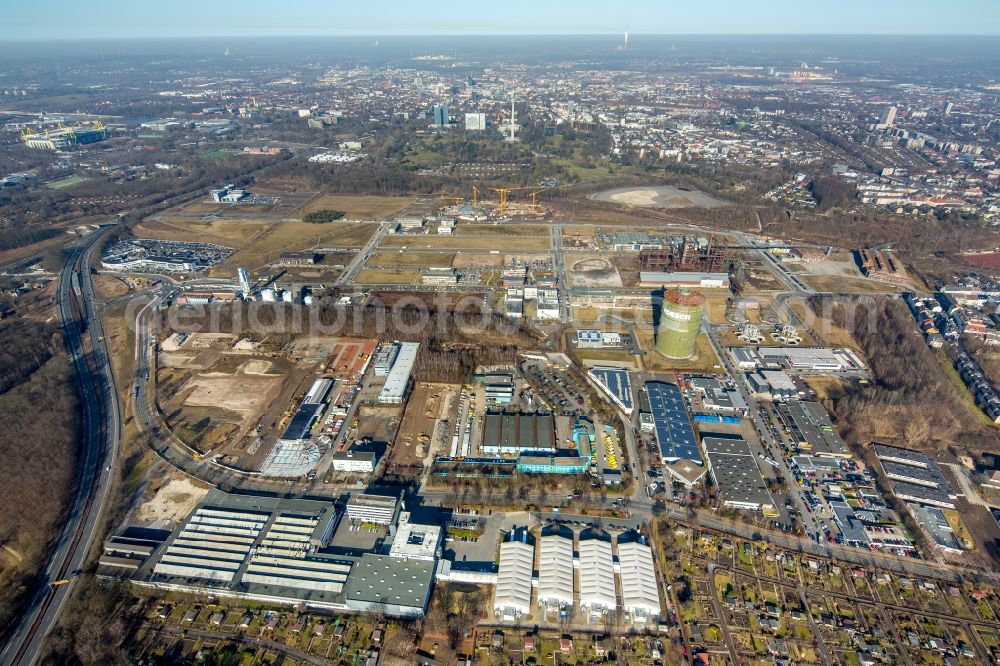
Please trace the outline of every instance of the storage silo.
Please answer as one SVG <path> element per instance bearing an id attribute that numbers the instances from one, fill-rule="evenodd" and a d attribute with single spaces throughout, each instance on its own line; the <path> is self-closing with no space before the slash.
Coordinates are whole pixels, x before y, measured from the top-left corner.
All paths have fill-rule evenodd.
<path id="1" fill-rule="evenodd" d="M 702 294 L 685 289 L 669 289 L 664 294 L 657 331 L 656 350 L 665 357 L 675 359 L 685 359 L 691 357 L 695 351 L 697 338 L 706 301 Z"/>

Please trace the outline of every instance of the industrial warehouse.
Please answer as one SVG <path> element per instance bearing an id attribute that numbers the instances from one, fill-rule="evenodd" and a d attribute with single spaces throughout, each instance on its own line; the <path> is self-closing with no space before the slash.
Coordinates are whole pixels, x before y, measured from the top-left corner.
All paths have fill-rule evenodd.
<path id="1" fill-rule="evenodd" d="M 885 476 L 892 481 L 893 492 L 898 498 L 912 502 L 950 509 L 954 509 L 957 496 L 936 463 L 920 452 L 886 445 L 876 444 L 874 449 Z"/>
<path id="2" fill-rule="evenodd" d="M 346 513 L 332 502 L 228 494 L 213 489 L 188 517 L 137 569 L 131 579 L 137 586 L 290 606 L 301 604 L 310 609 L 328 611 L 383 612 L 390 616 L 419 617 L 425 612 L 433 584 L 441 543 L 441 530 L 438 526 L 412 524 L 409 513 L 401 512 L 399 498 L 363 496 L 351 498 Z M 348 552 L 340 533 L 350 534 L 358 521 L 386 520 L 386 533 L 369 552 Z M 359 507 L 367 507 L 360 515 L 354 511 Z"/>
<path id="3" fill-rule="evenodd" d="M 796 347 L 730 347 L 729 352 L 737 367 L 747 370 L 761 368 L 794 370 L 800 372 L 836 372 L 865 370 L 865 365 L 854 351 L 844 348 Z"/>
<path id="4" fill-rule="evenodd" d="M 595 366 L 589 370 L 588 374 L 597 384 L 625 414 L 631 414 L 633 410 L 633 403 L 631 383 L 627 371 L 619 368 Z"/>
<path id="5" fill-rule="evenodd" d="M 630 532 L 620 534 L 614 539 L 600 530 L 586 529 L 578 533 L 563 526 L 547 526 L 537 536 L 522 528 L 513 530 L 500 545 L 494 611 L 499 620 L 512 621 L 529 616 L 537 605 L 543 617 L 550 615 L 566 621 L 578 607 L 587 623 L 599 623 L 606 613 L 621 607 L 633 623 L 642 624 L 660 617 L 661 609 L 651 548 L 637 534 Z"/>
<path id="6" fill-rule="evenodd" d="M 556 445 L 554 417 L 550 414 L 496 413 L 498 412 L 486 413 L 483 428 L 482 452 L 495 455 L 500 454 L 516 455 L 523 451 L 540 452 L 554 452 Z"/>
<path id="7" fill-rule="evenodd" d="M 820 403 L 808 401 L 792 401 L 787 406 L 787 411 L 791 418 L 792 430 L 792 435 L 797 441 L 799 448 L 815 455 L 842 458 L 852 458 L 851 452 L 830 421 L 828 412 Z"/>
<path id="8" fill-rule="evenodd" d="M 747 442 L 740 438 L 705 436 L 702 440 L 710 473 L 713 481 L 722 491 L 724 505 L 738 509 L 755 511 L 762 510 L 766 515 L 774 512 L 775 508 L 758 465 Z"/>
<path id="9" fill-rule="evenodd" d="M 675 385 L 662 382 L 647 382 L 645 388 L 650 406 L 656 437 L 660 450 L 661 457 L 664 462 L 673 462 L 683 459 L 689 460 L 700 465 L 703 459 L 698 448 L 693 428 L 688 416 L 680 389 Z"/>
<path id="10" fill-rule="evenodd" d="M 392 344 L 395 349 L 395 353 L 389 352 L 388 357 L 389 369 L 385 374 L 386 378 L 384 385 L 379 394 L 378 401 L 383 404 L 402 404 L 410 386 L 411 375 L 420 343 L 406 342 L 397 342 Z"/>

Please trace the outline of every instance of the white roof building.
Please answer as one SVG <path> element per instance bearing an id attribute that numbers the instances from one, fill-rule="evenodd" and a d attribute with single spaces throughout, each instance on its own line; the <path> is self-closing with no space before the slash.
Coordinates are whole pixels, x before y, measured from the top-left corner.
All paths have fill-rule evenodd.
<path id="1" fill-rule="evenodd" d="M 592 612 L 613 609 L 617 606 L 611 543 L 597 539 L 580 540 L 579 551 L 580 573 L 580 605 L 589 608 Z"/>
<path id="2" fill-rule="evenodd" d="M 410 513 L 405 511 L 400 513 L 395 535 L 391 545 L 389 555 L 394 558 L 436 561 L 442 538 L 441 526 L 410 523 Z"/>
<path id="3" fill-rule="evenodd" d="M 386 378 L 385 383 L 378 396 L 378 402 L 382 404 L 401 404 L 408 388 L 411 373 L 419 347 L 419 343 L 407 342 L 400 342 L 399 350 Z"/>
<path id="4" fill-rule="evenodd" d="M 571 539 L 557 535 L 547 535 L 540 538 L 540 550 L 538 584 L 538 603 L 546 605 L 572 605 L 574 588 L 573 553 L 573 543 Z"/>
<path id="5" fill-rule="evenodd" d="M 532 580 L 534 556 L 534 545 L 520 541 L 504 541 L 500 547 L 500 558 L 494 605 L 494 611 L 505 619 L 515 619 L 519 616 L 529 614 L 531 609 Z"/>
<path id="6" fill-rule="evenodd" d="M 623 609 L 637 617 L 654 617 L 659 615 L 661 611 L 660 603 L 653 562 L 652 552 L 649 546 L 636 542 L 618 543 Z"/>

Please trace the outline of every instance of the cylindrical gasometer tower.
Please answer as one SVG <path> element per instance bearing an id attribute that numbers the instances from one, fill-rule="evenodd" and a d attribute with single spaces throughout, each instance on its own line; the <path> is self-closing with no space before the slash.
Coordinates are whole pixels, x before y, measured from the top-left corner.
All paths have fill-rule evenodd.
<path id="1" fill-rule="evenodd" d="M 694 354 L 702 317 L 706 300 L 702 294 L 682 288 L 665 290 L 657 331 L 656 350 L 665 357 L 673 359 L 688 359 Z"/>

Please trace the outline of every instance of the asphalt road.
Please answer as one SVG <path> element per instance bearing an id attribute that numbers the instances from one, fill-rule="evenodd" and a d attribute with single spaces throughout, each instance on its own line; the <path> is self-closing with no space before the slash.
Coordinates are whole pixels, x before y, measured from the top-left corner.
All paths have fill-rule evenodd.
<path id="1" fill-rule="evenodd" d="M 39 659 L 46 638 L 52 629 L 72 592 L 74 573 L 84 567 L 92 544 L 103 522 L 103 514 L 116 464 L 121 432 L 121 422 L 117 394 L 100 320 L 94 305 L 94 296 L 89 267 L 93 249 L 106 230 L 94 233 L 70 254 L 61 272 L 56 304 L 64 330 L 82 405 L 81 437 L 76 487 L 60 534 L 52 547 L 42 574 L 17 626 L 6 639 L 0 654 L 0 665 L 29 665 Z M 74 288 L 74 274 L 79 281 L 77 297 L 87 326 L 83 335 L 71 307 Z M 94 371 L 89 365 L 84 346 L 85 335 L 90 338 Z M 71 578 L 68 584 L 52 587 L 48 583 Z"/>

